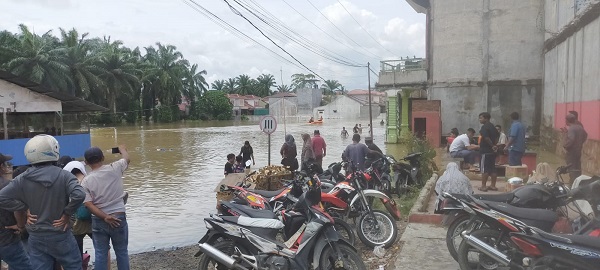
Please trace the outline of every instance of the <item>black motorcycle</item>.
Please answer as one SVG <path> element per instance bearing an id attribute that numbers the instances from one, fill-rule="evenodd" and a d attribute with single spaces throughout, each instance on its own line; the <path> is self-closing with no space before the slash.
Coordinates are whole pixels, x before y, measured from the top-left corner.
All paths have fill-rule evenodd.
<path id="1" fill-rule="evenodd" d="M 452 197 L 448 197 L 436 206 L 436 213 L 445 215 L 442 222 L 443 226 L 448 226 L 446 237 L 447 248 L 452 257 L 457 261 L 457 251 L 462 241 L 461 232 L 469 228 L 469 224 L 475 224 L 472 219 L 472 215 L 463 208 L 462 203 L 458 200 L 472 201 L 472 198 L 490 202 L 505 203 L 511 206 L 521 208 L 544 209 L 555 211 L 566 204 L 564 195 L 568 192 L 562 181 L 557 181 L 552 183 L 544 184 L 526 185 L 508 193 L 496 194 L 474 194 L 470 196 L 457 194 L 452 194 Z M 562 179 L 561 175 L 567 173 L 568 167 L 560 167 L 557 171 L 557 179 Z"/>
<path id="2" fill-rule="evenodd" d="M 308 181 L 308 191 L 301 196 L 291 211 L 282 213 L 283 222 L 278 220 L 243 217 L 216 217 L 204 218 L 208 231 L 199 243 L 200 251 L 195 255 L 201 257 L 198 269 L 206 269 L 210 266 L 220 269 L 359 269 L 367 269 L 356 250 L 351 244 L 342 239 L 333 226 L 334 220 L 324 210 L 317 206 L 321 199 L 321 191 L 318 179 Z M 285 244 L 274 239 L 278 231 L 283 228 L 285 232 L 284 236 Z"/>
<path id="3" fill-rule="evenodd" d="M 535 226 L 529 225 L 521 220 L 506 218 L 498 219 L 503 223 L 514 230 L 506 238 L 496 231 L 485 229 L 472 232 L 465 231 L 462 236 L 466 239 L 462 245 L 468 246 L 477 251 L 481 252 L 478 258 L 479 264 L 490 266 L 503 266 L 511 269 L 528 270 L 586 270 L 597 269 L 600 264 L 600 242 L 598 238 L 600 234 L 600 219 L 598 218 L 600 202 L 600 177 L 591 178 L 592 183 L 572 190 L 567 197 L 569 201 L 584 199 L 592 205 L 596 218 L 588 222 L 580 229 L 572 234 L 551 234 Z M 471 269 L 470 263 L 461 262 L 462 269 Z M 496 269 L 488 267 L 485 269 Z"/>
<path id="4" fill-rule="evenodd" d="M 416 152 L 418 153 L 413 153 L 406 156 L 401 160 L 406 161 L 409 163 L 400 162 L 396 162 L 393 158 L 387 160 L 392 164 L 392 170 L 394 173 L 394 177 L 396 192 L 400 198 L 408 192 L 410 185 L 419 185 L 423 184 L 422 176 L 420 170 L 420 159 L 423 154 L 422 152 Z"/>

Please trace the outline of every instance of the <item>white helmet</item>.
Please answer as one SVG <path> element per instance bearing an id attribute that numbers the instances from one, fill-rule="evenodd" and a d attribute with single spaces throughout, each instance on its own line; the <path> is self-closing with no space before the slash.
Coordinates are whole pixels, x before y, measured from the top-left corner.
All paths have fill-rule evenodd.
<path id="1" fill-rule="evenodd" d="M 58 161 L 60 156 L 59 151 L 59 143 L 54 137 L 49 135 L 41 134 L 34 137 L 27 142 L 24 149 L 24 153 L 26 158 L 30 164 L 35 164 L 45 162 L 53 162 Z"/>

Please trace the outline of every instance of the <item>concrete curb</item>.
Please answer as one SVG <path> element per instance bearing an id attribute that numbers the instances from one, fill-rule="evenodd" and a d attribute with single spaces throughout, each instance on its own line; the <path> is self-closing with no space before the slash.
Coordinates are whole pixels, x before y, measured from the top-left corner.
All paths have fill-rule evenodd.
<path id="1" fill-rule="evenodd" d="M 427 211 L 429 200 L 435 189 L 435 185 L 439 176 L 435 172 L 421 190 L 421 191 L 415 203 L 411 209 L 409 215 L 409 223 L 422 223 L 437 224 L 441 223 L 442 217 L 441 215 L 423 213 Z"/>

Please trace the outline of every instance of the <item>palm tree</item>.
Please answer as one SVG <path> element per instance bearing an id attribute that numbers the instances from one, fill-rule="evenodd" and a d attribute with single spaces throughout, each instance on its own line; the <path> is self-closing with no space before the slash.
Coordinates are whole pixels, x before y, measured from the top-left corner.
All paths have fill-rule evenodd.
<path id="1" fill-rule="evenodd" d="M 223 80 L 216 80 L 212 83 L 211 84 L 211 89 L 213 90 L 220 91 L 224 91 L 225 87 L 225 81 Z"/>
<path id="2" fill-rule="evenodd" d="M 100 88 L 104 90 L 104 96 L 108 102 L 108 106 L 111 112 L 114 114 L 116 113 L 116 100 L 119 95 L 125 95 L 131 97 L 134 92 L 139 88 L 140 82 L 141 70 L 137 69 L 135 59 L 131 54 L 130 50 L 121 47 L 122 43 L 121 41 L 115 41 L 115 42 L 104 44 L 105 47 L 98 59 L 96 65 L 104 71 L 98 77 L 104 82 L 104 87 Z"/>
<path id="3" fill-rule="evenodd" d="M 341 93 L 342 94 L 346 94 L 347 92 L 347 91 L 343 85 L 340 85 L 339 89 L 338 89 Z"/>
<path id="4" fill-rule="evenodd" d="M 86 39 L 89 33 L 85 33 L 80 36 L 78 32 L 74 28 L 68 32 L 61 28 L 60 27 L 61 39 L 60 43 L 61 47 L 55 50 L 60 56 L 60 60 L 68 66 L 70 78 L 73 82 L 72 88 L 68 91 L 79 97 L 84 98 L 89 96 L 92 90 L 102 86 L 102 82 L 97 75 L 103 73 L 96 64 L 97 60 L 91 55 L 91 44 L 89 39 Z"/>
<path id="5" fill-rule="evenodd" d="M 253 94 L 254 92 L 255 80 L 251 79 L 248 75 L 244 74 L 243 75 L 239 75 L 235 80 L 236 80 L 237 91 L 235 92 L 240 95 L 246 95 Z"/>
<path id="6" fill-rule="evenodd" d="M 343 86 L 336 80 L 325 80 L 321 87 L 324 91 L 324 94 L 329 95 L 333 95 L 335 91 L 339 89 L 339 88 Z"/>
<path id="7" fill-rule="evenodd" d="M 198 67 L 198 64 L 193 64 L 190 68 L 187 80 L 189 81 L 187 89 L 185 91 L 185 96 L 189 98 L 189 100 L 194 100 L 195 98 L 208 91 L 208 84 L 204 76 L 208 74 L 206 70 L 197 71 Z"/>
<path id="8" fill-rule="evenodd" d="M 145 89 L 147 94 L 153 101 L 157 99 L 163 104 L 169 106 L 173 105 L 180 101 L 181 97 L 185 90 L 184 79 L 189 72 L 188 68 L 189 62 L 183 58 L 183 55 L 172 45 L 163 45 L 160 43 L 156 43 L 157 49 L 153 47 L 145 47 L 146 51 L 145 60 L 150 66 L 143 79 L 144 83 L 148 85 Z"/>
<path id="9" fill-rule="evenodd" d="M 40 36 L 31 32 L 24 24 L 19 25 L 21 33 L 18 37 L 18 43 L 10 43 L 0 47 L 0 54 L 7 59 L 3 67 L 14 74 L 19 75 L 51 89 L 66 92 L 72 84 L 69 74 L 69 67 L 60 61 L 58 54 L 54 51 L 54 47 L 58 40 L 51 35 L 51 30 Z"/>
<path id="10" fill-rule="evenodd" d="M 258 82 L 257 96 L 263 97 L 267 96 L 271 94 L 271 87 L 277 86 L 276 85 L 276 84 L 274 76 L 270 74 L 261 74 L 257 79 L 256 81 Z"/>
<path id="11" fill-rule="evenodd" d="M 286 85 L 280 85 L 278 86 L 277 87 L 277 91 L 282 93 L 291 92 L 292 90 L 292 88 L 290 86 Z"/>
<path id="12" fill-rule="evenodd" d="M 234 94 L 237 90 L 237 83 L 235 78 L 229 78 L 225 83 L 224 88 L 225 92 L 230 94 Z"/>
<path id="13" fill-rule="evenodd" d="M 292 77 L 292 88 L 295 90 L 301 88 L 305 88 L 309 86 L 309 84 L 314 84 L 315 76 L 314 74 L 305 74 L 299 73 L 297 74 L 293 74 Z"/>

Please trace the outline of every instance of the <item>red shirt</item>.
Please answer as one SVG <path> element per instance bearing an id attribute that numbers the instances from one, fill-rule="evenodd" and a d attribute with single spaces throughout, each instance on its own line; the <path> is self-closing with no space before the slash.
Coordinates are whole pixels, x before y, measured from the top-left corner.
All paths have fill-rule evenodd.
<path id="1" fill-rule="evenodd" d="M 312 137 L 312 142 L 313 150 L 315 154 L 315 156 L 323 156 L 323 154 L 326 150 L 326 144 L 324 139 L 319 135 L 314 135 L 313 139 Z"/>

